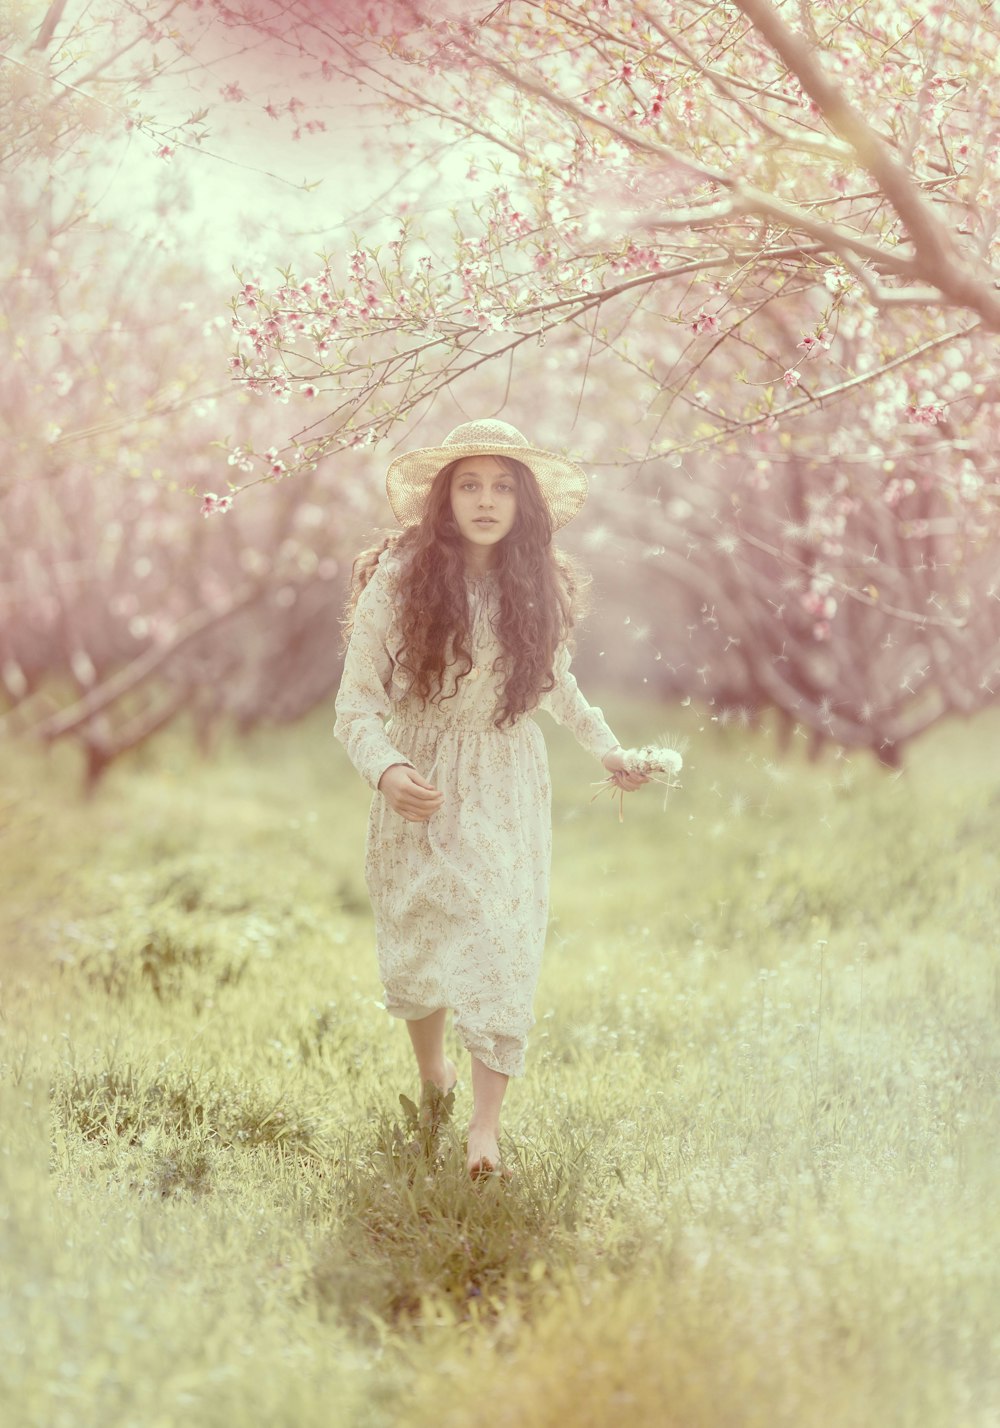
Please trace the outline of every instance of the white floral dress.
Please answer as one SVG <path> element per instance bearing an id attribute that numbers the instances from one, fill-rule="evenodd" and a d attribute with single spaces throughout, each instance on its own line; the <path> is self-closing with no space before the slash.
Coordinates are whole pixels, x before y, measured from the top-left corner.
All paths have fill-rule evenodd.
<path id="1" fill-rule="evenodd" d="M 454 1009 L 454 1025 L 464 1045 L 485 1064 L 506 1075 L 522 1075 L 547 924 L 551 853 L 551 787 L 545 745 L 539 725 L 528 714 L 500 730 L 492 722 L 502 676 L 491 671 L 502 648 L 492 625 L 500 610 L 495 576 L 468 577 L 473 671 L 458 679 L 448 670 L 444 692 L 455 697 L 425 705 L 409 692 L 410 676 L 395 662 L 401 641 L 393 603 L 399 559 L 386 551 L 359 599 L 336 706 L 335 732 L 358 771 L 374 789 L 390 764 L 408 763 L 444 793 L 444 804 L 427 822 L 410 822 L 394 812 L 378 792 L 373 800 L 368 824 L 365 875 L 375 914 L 377 958 L 389 1013 L 414 1020 L 441 1008 Z M 565 645 L 556 655 L 556 686 L 538 705 L 570 729 L 586 750 L 600 759 L 619 744 L 599 709 L 590 706 L 579 692 Z"/>

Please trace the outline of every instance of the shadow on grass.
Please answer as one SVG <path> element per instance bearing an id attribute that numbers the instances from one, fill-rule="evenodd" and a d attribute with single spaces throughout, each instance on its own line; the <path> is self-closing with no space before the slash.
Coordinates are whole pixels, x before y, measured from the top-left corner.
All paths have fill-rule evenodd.
<path id="1" fill-rule="evenodd" d="M 340 1180 L 335 1193 L 342 1219 L 339 1228 L 315 1251 L 310 1279 L 310 1292 L 321 1309 L 368 1338 L 380 1323 L 398 1329 L 419 1328 L 428 1313 L 439 1313 L 443 1305 L 455 1320 L 497 1316 L 511 1296 L 526 1302 L 541 1280 L 579 1260 L 579 1246 L 574 1237 L 582 1212 L 582 1177 L 550 1163 L 531 1164 L 516 1156 L 504 1155 L 515 1174 L 510 1181 L 496 1175 L 473 1181 L 466 1170 L 466 1147 L 452 1120 L 454 1092 L 445 1095 L 427 1083 L 419 1106 L 401 1095 L 402 1121 L 384 1111 L 367 1141 L 339 1161 Z"/>

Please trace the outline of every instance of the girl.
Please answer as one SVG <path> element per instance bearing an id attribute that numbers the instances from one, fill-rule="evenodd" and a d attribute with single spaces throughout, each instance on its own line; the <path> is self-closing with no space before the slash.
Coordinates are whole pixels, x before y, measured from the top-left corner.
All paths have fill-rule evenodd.
<path id="1" fill-rule="evenodd" d="M 587 477 L 573 461 L 533 447 L 513 426 L 495 419 L 462 423 L 441 444 L 395 458 L 387 471 L 387 498 L 404 531 L 357 558 L 347 624 L 349 637 L 334 730 L 358 771 L 376 791 L 369 817 L 365 874 L 375 913 L 378 962 L 389 1013 L 406 1020 L 421 1077 L 447 1093 L 457 1082 L 455 1065 L 444 1053 L 445 1017 L 452 1007 L 455 1029 L 471 1056 L 473 1107 L 467 1143 L 469 1174 L 510 1173 L 499 1158 L 500 1111 L 509 1076 L 521 1076 L 547 924 L 551 844 L 551 790 L 543 734 L 531 715 L 539 707 L 570 728 L 583 747 L 602 761 L 620 789 L 633 790 L 648 779 L 626 771 L 618 742 L 598 709 L 587 705 L 570 670 L 573 582 L 568 566 L 552 549 L 552 532 L 576 514 L 587 496 Z"/>

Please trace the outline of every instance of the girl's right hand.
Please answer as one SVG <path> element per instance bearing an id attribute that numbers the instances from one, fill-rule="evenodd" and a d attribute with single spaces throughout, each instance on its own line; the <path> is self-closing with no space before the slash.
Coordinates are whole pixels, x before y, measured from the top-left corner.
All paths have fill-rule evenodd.
<path id="1" fill-rule="evenodd" d="M 444 795 L 408 765 L 396 764 L 385 770 L 380 779 L 378 788 L 391 808 L 407 821 L 427 821 L 442 806 Z"/>

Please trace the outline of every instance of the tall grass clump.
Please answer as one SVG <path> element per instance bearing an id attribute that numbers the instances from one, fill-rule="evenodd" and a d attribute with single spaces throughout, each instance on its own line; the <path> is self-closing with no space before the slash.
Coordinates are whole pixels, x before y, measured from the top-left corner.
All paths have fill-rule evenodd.
<path id="1" fill-rule="evenodd" d="M 570 1166 L 519 1157 L 517 1175 L 511 1183 L 496 1177 L 473 1183 L 466 1172 L 462 1142 L 452 1119 L 454 1092 L 445 1097 L 428 1086 L 419 1106 L 402 1094 L 403 1119 L 383 1111 L 363 1144 L 341 1158 L 336 1193 L 343 1220 L 335 1235 L 317 1248 L 312 1280 L 319 1303 L 335 1310 L 341 1320 L 363 1327 L 374 1313 L 392 1326 L 420 1323 L 430 1302 L 459 1320 L 497 1314 L 514 1299 L 530 1299 L 539 1280 L 574 1261 L 580 1252 L 576 1234 L 582 1215 L 583 1187 L 579 1155 Z"/>

